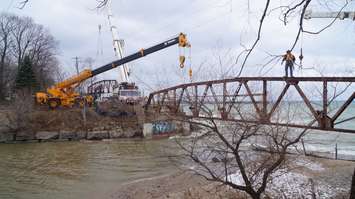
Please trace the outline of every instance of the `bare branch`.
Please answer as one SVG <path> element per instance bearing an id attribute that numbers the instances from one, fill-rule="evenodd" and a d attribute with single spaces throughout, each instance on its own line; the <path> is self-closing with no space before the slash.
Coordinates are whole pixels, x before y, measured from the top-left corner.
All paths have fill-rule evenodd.
<path id="1" fill-rule="evenodd" d="M 241 66 L 241 68 L 237 76 L 239 77 L 242 73 L 246 63 L 249 57 L 254 49 L 258 43 L 261 37 L 261 34 L 264 21 L 266 17 L 267 12 L 270 4 L 270 0 L 266 0 L 266 5 L 263 12 L 262 16 L 260 20 L 258 31 L 257 37 L 253 44 L 251 48 L 247 50 L 248 52 Z"/>

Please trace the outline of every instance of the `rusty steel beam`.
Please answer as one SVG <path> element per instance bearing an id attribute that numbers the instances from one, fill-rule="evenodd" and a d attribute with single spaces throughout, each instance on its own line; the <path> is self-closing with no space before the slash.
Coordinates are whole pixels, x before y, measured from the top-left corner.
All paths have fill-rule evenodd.
<path id="1" fill-rule="evenodd" d="M 242 84 L 243 83 L 239 83 L 239 84 L 236 90 L 235 91 L 230 104 L 228 108 L 226 114 L 227 114 L 227 118 L 232 108 L 235 103 L 240 90 L 241 90 Z"/>
<path id="2" fill-rule="evenodd" d="M 318 115 L 317 111 L 314 109 L 311 103 L 306 96 L 302 90 L 299 86 L 300 85 L 296 84 L 294 85 L 296 89 L 302 98 L 306 105 L 309 109 L 313 115 L 316 120 L 317 118 L 318 123 L 319 122 Z"/>
<path id="3" fill-rule="evenodd" d="M 261 119 L 265 121 L 267 120 L 267 106 L 268 102 L 267 97 L 267 81 L 265 80 L 263 80 L 263 87 L 262 100 L 263 104 L 262 105 L 262 114 L 263 114 Z"/>
<path id="4" fill-rule="evenodd" d="M 198 82 L 183 84 L 179 85 L 169 88 L 150 93 L 153 94 L 161 92 L 162 92 L 166 90 L 176 89 L 184 87 L 188 87 L 197 85 L 216 84 L 221 84 L 225 82 L 227 83 L 232 82 L 253 81 L 264 81 L 262 80 L 271 81 L 275 81 L 284 82 L 292 81 L 313 82 L 319 82 L 323 81 L 332 82 L 342 82 L 355 83 L 355 77 L 295 77 L 291 78 L 275 77 L 240 77 L 236 78 L 227 79 L 219 80 L 215 80 Z"/>
<path id="5" fill-rule="evenodd" d="M 344 112 L 347 107 L 351 104 L 355 97 L 355 92 L 354 92 L 345 103 L 341 107 L 332 118 L 333 123 L 343 112 Z"/>
<path id="6" fill-rule="evenodd" d="M 355 133 L 355 129 L 351 129 L 335 128 L 321 128 L 318 126 L 301 125 L 297 124 L 287 123 L 271 122 L 267 123 L 260 122 L 259 120 L 255 120 L 239 119 L 224 119 L 216 117 L 200 117 L 198 118 L 209 120 L 218 120 L 236 122 L 242 123 L 261 124 L 266 125 L 279 126 L 293 128 L 307 129 L 325 131 L 337 132 L 348 133 Z M 194 117 L 187 117 L 190 119 L 194 119 Z"/>
<path id="7" fill-rule="evenodd" d="M 276 102 L 272 108 L 269 114 L 268 113 L 268 117 L 267 120 L 271 120 L 270 119 L 278 106 L 282 100 L 290 86 L 290 85 L 288 82 L 282 91 Z"/>
<path id="8" fill-rule="evenodd" d="M 263 116 L 260 109 L 259 108 L 256 102 L 256 101 L 253 96 L 251 90 L 248 85 L 247 82 L 243 82 L 244 86 L 246 89 L 249 96 L 256 111 L 260 118 L 263 118 Z"/>
<path id="9" fill-rule="evenodd" d="M 178 99 L 177 104 L 175 108 L 176 114 L 179 110 L 179 109 L 183 96 L 183 95 L 185 91 L 185 86 L 182 90 Z M 176 89 L 175 90 L 176 92 Z"/>

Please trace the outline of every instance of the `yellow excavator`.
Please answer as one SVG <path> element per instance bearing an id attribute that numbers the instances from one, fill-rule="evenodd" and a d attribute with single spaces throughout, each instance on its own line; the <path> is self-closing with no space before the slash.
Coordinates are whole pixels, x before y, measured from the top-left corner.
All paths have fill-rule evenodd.
<path id="1" fill-rule="evenodd" d="M 153 46 L 146 49 L 141 49 L 137 52 L 107 64 L 94 70 L 84 70 L 80 73 L 70 78 L 58 83 L 51 87 L 47 89 L 47 92 L 40 92 L 36 93 L 35 97 L 38 104 L 47 105 L 52 109 L 59 107 L 72 107 L 76 105 L 82 106 L 85 104 L 92 105 L 93 101 L 93 97 L 89 95 L 85 96 L 81 96 L 78 92 L 75 91 L 76 89 L 81 83 L 90 78 L 115 68 L 124 64 L 135 60 L 150 54 L 166 48 L 176 44 L 181 48 L 190 47 L 185 34 L 181 33 L 178 36 Z M 183 66 L 185 60 L 184 56 L 180 56 L 180 66 Z"/>

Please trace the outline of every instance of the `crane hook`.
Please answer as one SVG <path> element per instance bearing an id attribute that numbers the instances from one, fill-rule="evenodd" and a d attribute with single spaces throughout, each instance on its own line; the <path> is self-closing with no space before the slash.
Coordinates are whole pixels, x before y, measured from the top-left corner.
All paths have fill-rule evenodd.
<path id="1" fill-rule="evenodd" d="M 299 57 L 300 61 L 300 68 L 302 68 L 302 62 L 304 57 L 303 54 L 303 50 L 301 47 L 301 52 Z"/>
<path id="2" fill-rule="evenodd" d="M 186 59 L 184 55 L 181 55 L 179 56 L 180 68 L 184 68 L 184 64 Z"/>

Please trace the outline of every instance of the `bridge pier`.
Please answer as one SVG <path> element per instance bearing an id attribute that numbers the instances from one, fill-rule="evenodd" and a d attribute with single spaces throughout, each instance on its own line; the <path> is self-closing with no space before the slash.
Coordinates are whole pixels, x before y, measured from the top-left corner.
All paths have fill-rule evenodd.
<path id="1" fill-rule="evenodd" d="M 172 135 L 180 134 L 182 135 L 186 135 L 190 134 L 191 128 L 190 123 L 181 121 L 151 121 L 153 122 L 145 123 L 143 125 L 143 137 L 147 139 L 163 137 L 168 137 Z"/>

